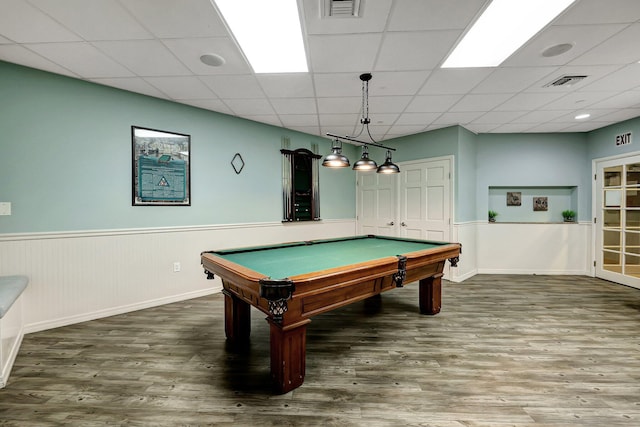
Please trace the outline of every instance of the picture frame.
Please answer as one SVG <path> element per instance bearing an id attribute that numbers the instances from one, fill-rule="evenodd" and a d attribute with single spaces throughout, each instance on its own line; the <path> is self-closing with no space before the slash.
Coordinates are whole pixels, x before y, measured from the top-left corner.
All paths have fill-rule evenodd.
<path id="1" fill-rule="evenodd" d="M 533 211 L 547 211 L 548 209 L 548 197 L 533 197 Z"/>
<path id="2" fill-rule="evenodd" d="M 521 206 L 522 197 L 522 193 L 520 192 L 507 192 L 507 206 Z"/>
<path id="3" fill-rule="evenodd" d="M 131 126 L 132 142 L 132 206 L 191 206 L 190 175 L 190 135 L 136 126 Z"/>

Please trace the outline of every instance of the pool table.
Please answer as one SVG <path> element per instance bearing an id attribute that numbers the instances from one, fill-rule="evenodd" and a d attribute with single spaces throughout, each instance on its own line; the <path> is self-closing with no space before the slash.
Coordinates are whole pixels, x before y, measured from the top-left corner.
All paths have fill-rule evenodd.
<path id="1" fill-rule="evenodd" d="M 437 314 L 441 307 L 441 279 L 446 260 L 456 267 L 461 249 L 461 244 L 369 235 L 352 237 L 287 243 L 267 246 L 202 252 L 201 258 L 202 265 L 209 280 L 217 274 L 222 280 L 225 305 L 225 331 L 228 341 L 241 342 L 248 340 L 250 333 L 250 309 L 252 305 L 265 313 L 270 326 L 270 365 L 272 381 L 278 392 L 285 393 L 298 387 L 303 383 L 305 374 L 306 329 L 311 317 L 419 280 L 419 307 L 422 314 Z"/>

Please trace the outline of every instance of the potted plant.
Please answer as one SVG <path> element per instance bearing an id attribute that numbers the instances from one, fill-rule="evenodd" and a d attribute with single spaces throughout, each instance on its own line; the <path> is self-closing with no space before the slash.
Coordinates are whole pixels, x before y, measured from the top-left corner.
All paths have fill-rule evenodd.
<path id="1" fill-rule="evenodd" d="M 498 214 L 496 211 L 490 210 L 489 209 L 488 214 L 489 222 L 495 222 Z"/>
<path id="2" fill-rule="evenodd" d="M 573 210 L 564 210 L 562 213 L 562 215 L 564 219 L 565 222 L 572 222 L 575 220 L 576 214 Z"/>

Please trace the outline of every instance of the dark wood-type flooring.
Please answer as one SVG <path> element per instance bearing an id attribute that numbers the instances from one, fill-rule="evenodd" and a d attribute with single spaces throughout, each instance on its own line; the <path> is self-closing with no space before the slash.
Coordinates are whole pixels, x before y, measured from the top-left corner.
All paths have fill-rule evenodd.
<path id="1" fill-rule="evenodd" d="M 269 378 L 268 325 L 260 312 L 252 311 L 252 340 L 246 352 L 236 352 L 226 346 L 223 325 L 223 300 L 221 294 L 26 335 L 7 386 L 0 391 L 0 425 L 33 426 L 66 425 L 90 426 L 94 425 L 339 426 L 431 426 L 454 427 L 505 426 L 640 426 L 640 290 L 582 276 L 529 276 L 479 275 L 459 284 L 444 282 L 442 312 L 437 316 L 423 316 L 418 313 L 417 283 L 384 294 L 380 299 L 361 302 L 314 318 L 307 334 L 307 374 L 303 386 L 283 396 L 271 393 Z"/>

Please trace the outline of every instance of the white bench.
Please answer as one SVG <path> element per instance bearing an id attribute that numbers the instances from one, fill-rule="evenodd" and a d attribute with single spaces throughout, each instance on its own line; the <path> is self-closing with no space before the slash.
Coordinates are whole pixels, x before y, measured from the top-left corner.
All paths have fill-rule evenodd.
<path id="1" fill-rule="evenodd" d="M 24 323 L 23 316 L 22 299 L 21 297 L 28 284 L 28 278 L 25 276 L 0 276 L 0 388 L 3 388 L 6 384 L 21 343 L 24 335 L 23 328 Z"/>

